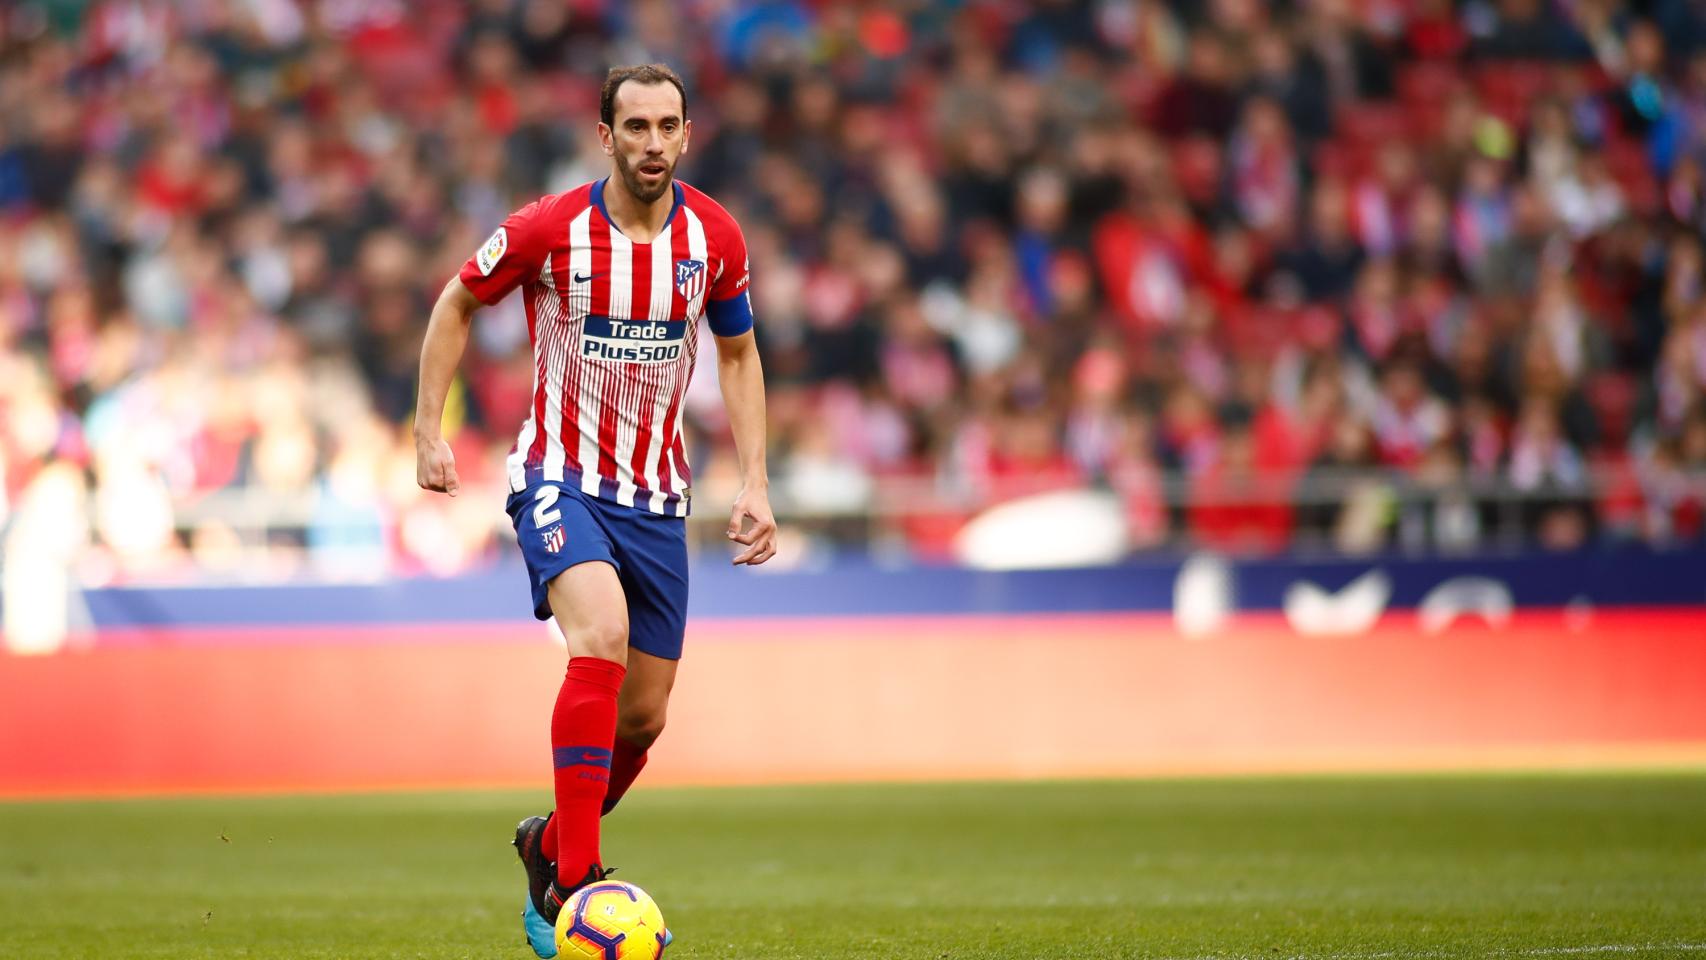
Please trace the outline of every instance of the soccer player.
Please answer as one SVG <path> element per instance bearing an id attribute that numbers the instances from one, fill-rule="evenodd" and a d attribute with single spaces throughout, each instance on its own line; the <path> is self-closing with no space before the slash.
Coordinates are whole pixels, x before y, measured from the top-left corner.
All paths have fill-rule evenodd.
<path id="1" fill-rule="evenodd" d="M 530 879 L 523 926 L 540 957 L 555 955 L 553 925 L 566 897 L 606 875 L 599 849 L 600 821 L 632 785 L 661 729 L 682 648 L 687 590 L 685 526 L 692 494 L 682 426 L 683 397 L 693 370 L 701 316 L 715 336 L 720 382 L 743 478 L 726 533 L 744 547 L 732 562 L 757 566 L 774 556 L 776 529 L 767 492 L 764 392 L 748 291 L 749 265 L 744 237 L 732 217 L 712 199 L 672 175 L 692 135 L 683 83 L 666 65 L 613 68 L 602 85 L 598 136 L 612 164 L 609 177 L 528 204 L 510 215 L 446 285 L 431 313 L 422 351 L 415 429 L 418 484 L 455 497 L 460 487 L 451 450 L 440 434 L 443 406 L 476 310 L 522 288 L 535 361 L 533 404 L 507 462 L 510 493 L 507 505 L 530 577 L 535 617 L 555 617 L 567 641 L 569 661 L 550 722 L 556 809 L 521 822 L 514 840 Z"/>

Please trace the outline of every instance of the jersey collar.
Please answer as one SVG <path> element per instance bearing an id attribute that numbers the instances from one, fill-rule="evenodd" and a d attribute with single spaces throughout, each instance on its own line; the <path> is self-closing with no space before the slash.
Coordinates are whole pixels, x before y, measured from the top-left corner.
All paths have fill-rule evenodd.
<path id="1" fill-rule="evenodd" d="M 607 177 L 594 182 L 591 191 L 591 201 L 603 217 L 612 227 L 620 232 L 620 228 L 616 228 L 607 211 L 604 200 L 604 188 L 609 178 Z M 668 228 L 684 202 L 684 190 L 679 180 L 672 180 L 673 203 L 669 214 L 663 226 L 660 230 Z"/>

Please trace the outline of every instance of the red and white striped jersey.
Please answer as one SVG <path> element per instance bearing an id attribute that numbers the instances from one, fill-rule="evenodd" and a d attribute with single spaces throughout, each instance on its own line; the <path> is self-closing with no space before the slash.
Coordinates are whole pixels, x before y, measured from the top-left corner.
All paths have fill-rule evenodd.
<path id="1" fill-rule="evenodd" d="M 674 183 L 674 206 L 662 231 L 649 243 L 635 243 L 619 231 L 605 212 L 602 180 L 538 200 L 511 214 L 460 271 L 461 280 L 482 303 L 493 304 L 521 286 L 535 359 L 533 403 L 507 464 L 512 493 L 543 480 L 577 485 L 584 493 L 658 514 L 688 515 L 690 475 L 682 429 L 683 399 L 694 367 L 700 317 L 720 336 L 738 336 L 751 328 L 748 255 L 741 230 L 726 210 L 702 192 L 679 182 Z"/>

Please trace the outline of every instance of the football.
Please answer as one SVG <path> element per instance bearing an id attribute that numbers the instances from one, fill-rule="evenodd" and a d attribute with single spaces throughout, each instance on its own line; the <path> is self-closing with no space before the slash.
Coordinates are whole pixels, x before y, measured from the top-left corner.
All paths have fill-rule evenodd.
<path id="1" fill-rule="evenodd" d="M 671 939 L 658 906 L 646 892 L 634 884 L 617 881 L 602 881 L 581 889 L 565 902 L 557 920 L 556 939 L 559 958 L 569 960 L 658 960 Z"/>

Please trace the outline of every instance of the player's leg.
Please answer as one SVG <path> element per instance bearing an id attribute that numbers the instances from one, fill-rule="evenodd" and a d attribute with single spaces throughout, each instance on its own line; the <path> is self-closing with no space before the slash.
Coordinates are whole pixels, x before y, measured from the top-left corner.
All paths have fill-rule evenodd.
<path id="1" fill-rule="evenodd" d="M 619 562 L 619 577 L 627 598 L 629 621 L 629 670 L 619 703 L 618 735 L 604 811 L 608 813 L 624 795 L 645 764 L 647 752 L 662 731 L 684 639 L 688 578 L 685 520 L 613 507 L 601 509 L 601 517 L 610 533 Z"/>
<path id="2" fill-rule="evenodd" d="M 568 890 L 600 874 L 599 819 L 609 783 L 620 693 L 625 679 L 629 625 L 627 600 L 615 566 L 595 560 L 574 566 L 549 581 L 549 604 L 568 645 L 569 665 L 554 708 L 551 725 L 556 807 L 555 818 L 557 882 Z"/>
<path id="3" fill-rule="evenodd" d="M 664 659 L 630 648 L 627 655 L 627 673 L 618 700 L 618 715 L 608 791 L 601 812 L 608 813 L 620 799 L 645 765 L 647 750 L 662 731 L 669 693 L 673 685 L 677 661 Z M 528 851 L 537 847 L 546 862 L 557 860 L 557 817 L 529 818 L 519 829 L 516 843 L 525 863 L 529 861 Z M 537 939 L 541 956 L 549 952 L 551 928 L 541 920 L 529 933 L 530 943 Z M 545 862 L 531 862 L 530 873 L 543 873 Z"/>
<path id="4" fill-rule="evenodd" d="M 568 644 L 569 663 L 552 716 L 551 732 L 556 810 L 548 819 L 528 818 L 518 828 L 516 843 L 530 879 L 529 902 L 523 912 L 523 926 L 529 943 L 540 957 L 555 957 L 554 926 L 559 911 L 575 889 L 605 877 L 599 849 L 599 819 L 608 781 L 619 694 L 625 674 L 627 631 L 626 601 L 613 564 L 596 560 L 579 563 L 552 578 L 547 586 L 547 599 Z"/>
<path id="5" fill-rule="evenodd" d="M 544 620 L 556 615 L 569 644 L 570 660 L 553 712 L 551 730 L 557 811 L 548 817 L 529 817 L 516 827 L 515 845 L 528 877 L 529 895 L 522 917 L 529 943 L 540 957 L 555 956 L 553 921 L 567 890 L 559 889 L 558 833 L 571 838 L 565 845 L 580 862 L 568 868 L 584 871 L 568 881 L 571 887 L 597 868 L 597 823 L 608 776 L 608 760 L 614 737 L 616 701 L 623 679 L 627 626 L 626 603 L 608 535 L 578 489 L 543 481 L 511 496 L 507 506 L 528 571 L 536 618 Z"/>
<path id="6" fill-rule="evenodd" d="M 679 661 L 655 656 L 629 646 L 626 676 L 618 700 L 618 716 L 608 789 L 602 808 L 604 814 L 611 812 L 626 793 L 645 766 L 649 750 L 661 734 L 665 726 L 669 696 L 672 691 Z M 556 823 L 554 819 L 539 823 L 541 848 L 546 856 L 554 861 L 557 857 Z"/>
<path id="7" fill-rule="evenodd" d="M 668 701 L 674 683 L 678 661 L 655 656 L 630 647 L 627 664 L 627 675 L 619 697 L 617 726 L 608 792 L 603 804 L 603 812 L 607 814 L 618 804 L 645 765 L 648 750 L 661 734 L 665 725 Z"/>
<path id="8" fill-rule="evenodd" d="M 629 617 L 627 675 L 620 694 L 617 733 L 610 783 L 603 810 L 608 813 L 620 800 L 644 766 L 648 750 L 662 732 L 684 642 L 688 578 L 685 520 L 628 512 L 616 520 L 606 515 L 606 529 L 620 532 L 615 541 Z M 674 939 L 666 928 L 662 945 L 667 947 Z"/>

